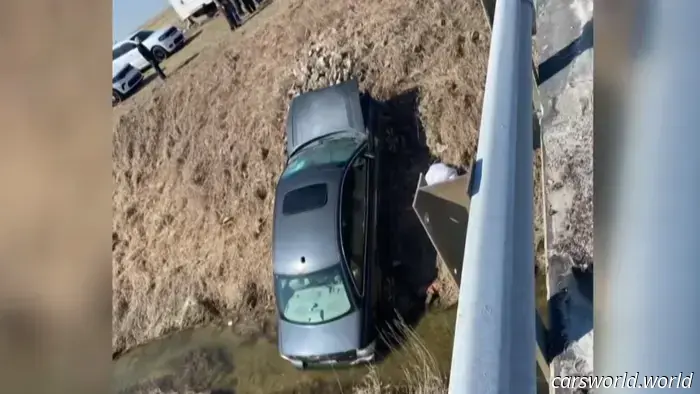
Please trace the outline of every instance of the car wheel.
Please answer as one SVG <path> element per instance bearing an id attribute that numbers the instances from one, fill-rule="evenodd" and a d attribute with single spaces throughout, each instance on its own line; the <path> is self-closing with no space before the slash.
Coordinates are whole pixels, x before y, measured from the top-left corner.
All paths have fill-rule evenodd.
<path id="1" fill-rule="evenodd" d="M 113 106 L 118 104 L 122 102 L 124 98 L 123 96 L 120 92 L 115 89 L 113 89 L 112 94 L 112 104 Z"/>
<path id="2" fill-rule="evenodd" d="M 168 53 L 165 49 L 159 46 L 155 46 L 152 50 L 153 55 L 158 62 L 160 62 L 167 58 Z"/>

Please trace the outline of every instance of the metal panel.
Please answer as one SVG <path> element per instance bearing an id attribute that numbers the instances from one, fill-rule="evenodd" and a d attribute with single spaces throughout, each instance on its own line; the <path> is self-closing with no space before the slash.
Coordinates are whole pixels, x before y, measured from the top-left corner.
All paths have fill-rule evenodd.
<path id="1" fill-rule="evenodd" d="M 418 185 L 414 199 L 413 208 L 417 215 L 436 251 L 458 285 L 460 284 L 463 258 L 468 219 L 468 208 L 470 199 L 467 193 L 467 186 L 469 182 L 469 175 L 464 175 L 449 181 L 429 186 L 425 183 L 424 176 L 420 174 Z"/>

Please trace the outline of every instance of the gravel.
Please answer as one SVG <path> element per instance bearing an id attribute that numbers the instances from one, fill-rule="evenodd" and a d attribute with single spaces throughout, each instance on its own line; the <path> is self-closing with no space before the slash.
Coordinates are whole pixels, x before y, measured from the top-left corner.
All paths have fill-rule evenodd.
<path id="1" fill-rule="evenodd" d="M 328 35 L 321 34 L 311 39 L 305 48 L 301 51 L 297 66 L 293 70 L 296 80 L 287 93 L 290 98 L 302 93 L 341 83 L 354 77 L 362 80 L 364 76 L 363 68 L 359 64 L 357 57 L 349 51 L 338 49 L 335 43 L 327 39 Z"/>

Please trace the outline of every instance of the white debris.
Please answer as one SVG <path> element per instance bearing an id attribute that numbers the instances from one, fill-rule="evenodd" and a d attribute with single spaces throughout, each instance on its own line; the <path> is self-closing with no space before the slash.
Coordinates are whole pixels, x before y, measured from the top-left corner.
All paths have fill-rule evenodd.
<path id="1" fill-rule="evenodd" d="M 425 180 L 428 185 L 438 184 L 452 179 L 458 176 L 457 170 L 443 163 L 439 162 L 431 165 L 428 170 L 425 176 Z"/>

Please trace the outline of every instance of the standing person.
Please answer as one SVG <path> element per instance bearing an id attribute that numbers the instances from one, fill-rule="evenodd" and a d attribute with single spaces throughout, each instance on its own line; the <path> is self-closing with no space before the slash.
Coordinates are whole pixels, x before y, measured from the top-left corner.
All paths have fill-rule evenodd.
<path id="1" fill-rule="evenodd" d="M 242 16 L 240 12 L 231 0 L 221 0 L 223 6 L 227 12 L 236 23 L 239 28 L 242 24 L 243 22 L 242 20 Z"/>
<path id="2" fill-rule="evenodd" d="M 241 26 L 242 22 L 240 17 L 237 11 L 233 5 L 229 0 L 215 0 L 216 5 L 223 14 L 226 19 L 229 26 L 232 31 Z"/>
<path id="3" fill-rule="evenodd" d="M 229 0 L 232 4 L 238 11 L 241 16 L 241 18 L 244 13 L 250 13 L 245 4 L 245 0 Z"/>
<path id="4" fill-rule="evenodd" d="M 136 37 L 134 41 L 133 41 L 136 46 L 138 51 L 149 63 L 154 69 L 158 75 L 162 80 L 166 80 L 166 76 L 160 67 L 158 61 L 153 54 L 153 52 L 143 45 L 140 38 Z"/>
<path id="5" fill-rule="evenodd" d="M 260 6 L 263 1 L 264 0 L 250 0 L 252 4 L 254 9 L 257 11 L 258 7 Z"/>
<path id="6" fill-rule="evenodd" d="M 191 16 L 186 19 L 187 23 L 187 27 L 186 27 L 188 30 L 194 28 L 198 25 L 195 19 Z"/>
<path id="7" fill-rule="evenodd" d="M 258 5 L 260 1 L 256 0 L 244 0 L 247 1 L 251 10 L 251 13 L 254 13 L 257 9 Z"/>
<path id="8" fill-rule="evenodd" d="M 242 3 L 245 8 L 248 15 L 250 15 L 255 12 L 255 6 L 252 0 L 241 0 Z"/>

